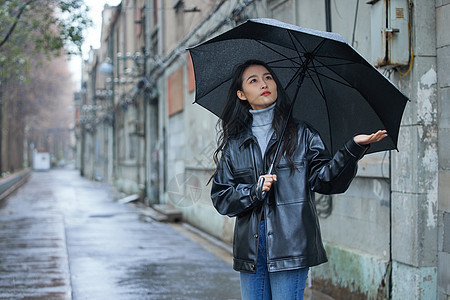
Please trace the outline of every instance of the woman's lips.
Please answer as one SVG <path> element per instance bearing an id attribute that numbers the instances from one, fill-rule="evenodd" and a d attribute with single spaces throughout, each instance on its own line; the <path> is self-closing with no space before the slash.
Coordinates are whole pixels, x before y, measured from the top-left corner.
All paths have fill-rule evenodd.
<path id="1" fill-rule="evenodd" d="M 271 94 L 271 93 L 267 91 L 265 92 L 264 92 L 260 95 L 263 96 L 267 96 Z"/>

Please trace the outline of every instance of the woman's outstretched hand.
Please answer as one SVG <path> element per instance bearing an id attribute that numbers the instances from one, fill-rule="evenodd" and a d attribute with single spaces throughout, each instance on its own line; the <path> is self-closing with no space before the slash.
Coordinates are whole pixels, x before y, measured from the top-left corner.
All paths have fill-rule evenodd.
<path id="1" fill-rule="evenodd" d="M 387 131 L 385 130 L 380 130 L 375 133 L 373 133 L 369 135 L 361 134 L 354 137 L 354 140 L 357 144 L 362 145 L 369 145 L 367 144 L 378 142 L 385 138 L 387 135 Z"/>

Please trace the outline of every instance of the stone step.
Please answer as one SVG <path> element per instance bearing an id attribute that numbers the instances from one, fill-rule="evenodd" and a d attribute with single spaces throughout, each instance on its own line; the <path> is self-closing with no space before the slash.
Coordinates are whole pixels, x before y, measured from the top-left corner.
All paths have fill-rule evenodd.
<path id="1" fill-rule="evenodd" d="M 182 219 L 182 214 L 180 210 L 169 204 L 156 204 L 152 206 L 153 209 L 167 217 L 167 222 L 180 222 Z"/>

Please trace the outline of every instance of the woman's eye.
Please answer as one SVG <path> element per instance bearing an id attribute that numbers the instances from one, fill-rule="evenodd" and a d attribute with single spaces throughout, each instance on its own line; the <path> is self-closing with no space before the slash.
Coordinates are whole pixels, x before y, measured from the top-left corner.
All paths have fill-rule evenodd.
<path id="1" fill-rule="evenodd" d="M 272 76 L 266 76 L 266 80 L 272 80 Z"/>

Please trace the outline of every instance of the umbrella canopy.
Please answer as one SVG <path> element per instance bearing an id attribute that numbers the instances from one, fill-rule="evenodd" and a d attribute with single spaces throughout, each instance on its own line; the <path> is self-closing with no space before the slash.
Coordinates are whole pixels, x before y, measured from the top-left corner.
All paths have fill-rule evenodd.
<path id="1" fill-rule="evenodd" d="M 193 63 L 196 83 L 196 91 L 195 102 L 209 110 L 220 117 L 224 107 L 234 68 L 248 60 L 253 59 L 264 61 L 274 70 L 294 104 L 292 112 L 293 117 L 311 124 L 320 134 L 328 149 L 334 154 L 349 139 L 356 134 L 364 133 L 369 134 L 385 128 L 388 133 L 388 137 L 372 145 L 368 153 L 396 149 L 401 118 L 408 98 L 402 93 L 384 76 L 368 62 L 338 34 L 307 29 L 271 19 L 252 19 L 228 31 L 199 45 L 189 48 Z"/>

